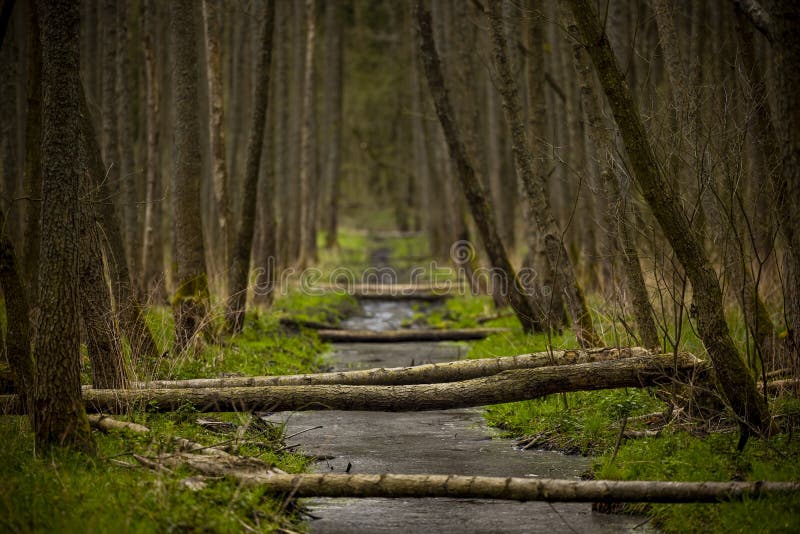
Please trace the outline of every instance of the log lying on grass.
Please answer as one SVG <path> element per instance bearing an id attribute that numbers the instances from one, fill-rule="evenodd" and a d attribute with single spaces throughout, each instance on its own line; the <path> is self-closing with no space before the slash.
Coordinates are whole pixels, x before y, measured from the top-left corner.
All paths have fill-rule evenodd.
<path id="1" fill-rule="evenodd" d="M 508 329 L 500 328 L 471 328 L 469 329 L 413 329 L 376 331 L 368 330 L 330 330 L 324 329 L 316 331 L 322 341 L 340 342 L 409 342 L 432 341 L 452 341 L 484 339 L 490 335 L 498 333 L 508 332 Z"/>
<path id="2" fill-rule="evenodd" d="M 83 395 L 87 411 L 94 413 L 122 413 L 133 407 L 154 411 L 174 411 L 187 406 L 201 412 L 262 411 L 288 411 L 326 409 L 382 411 L 417 411 L 461 408 L 527 400 L 562 392 L 660 385 L 696 369 L 703 364 L 691 354 L 682 354 L 675 358 L 671 355 L 636 357 L 613 361 L 504 371 L 492 376 L 450 383 L 388 386 L 313 385 L 224 388 L 120 390 L 84 390 Z M 21 408 L 15 396 L 1 396 L 0 405 L 4 413 L 20 413 Z"/>
<path id="3" fill-rule="evenodd" d="M 186 465 L 206 475 L 231 477 L 248 486 L 260 486 L 277 493 L 286 493 L 298 497 L 395 498 L 458 498 L 561 502 L 647 502 L 658 503 L 715 502 L 758 498 L 778 494 L 797 493 L 800 489 L 800 483 L 792 482 L 680 482 L 634 481 L 542 479 L 447 475 L 361 474 L 277 474 L 273 472 L 241 469 L 236 461 L 228 462 L 215 458 L 192 455 L 172 455 L 161 460 L 167 465 Z"/>
<path id="4" fill-rule="evenodd" d="M 139 389 L 156 388 L 214 388 L 295 385 L 322 385 L 326 384 L 353 385 L 400 385 L 453 382 L 494 375 L 506 370 L 577 364 L 620 359 L 638 356 L 652 356 L 651 352 L 643 348 L 634 347 L 630 348 L 603 348 L 583 350 L 564 350 L 534 353 L 505 357 L 455 361 L 443 363 L 391 368 L 376 368 L 352 371 L 291 375 L 216 378 L 210 379 L 170 380 L 132 383 L 132 387 Z"/>

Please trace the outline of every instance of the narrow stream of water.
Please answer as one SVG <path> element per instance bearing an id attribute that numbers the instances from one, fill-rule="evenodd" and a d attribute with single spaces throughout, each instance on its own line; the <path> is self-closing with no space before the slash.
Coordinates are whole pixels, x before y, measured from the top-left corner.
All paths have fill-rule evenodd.
<path id="1" fill-rule="evenodd" d="M 513 441 L 499 438 L 486 426 L 479 408 L 440 411 L 395 413 L 328 411 L 275 414 L 271 419 L 287 421 L 287 434 L 317 426 L 322 428 L 298 435 L 290 443 L 299 443 L 305 452 L 323 458 L 317 465 L 316 472 L 446 474 L 557 478 L 578 478 L 588 467 L 589 459 L 552 452 L 515 450 Z M 317 519 L 310 520 L 309 531 L 322 533 L 425 532 L 453 532 L 466 533 L 489 532 L 616 532 L 628 530 L 641 522 L 641 518 L 593 513 L 589 504 L 543 503 L 539 502 L 523 503 L 483 500 L 427 499 L 325 499 L 308 499 L 309 512 Z M 335 370 L 442 362 L 464 358 L 466 350 L 462 345 L 445 343 L 393 343 L 389 344 L 348 343 L 336 344 L 328 359 Z M 363 314 L 345 321 L 344 328 L 396 329 L 415 312 L 409 302 L 371 301 L 363 303 Z"/>

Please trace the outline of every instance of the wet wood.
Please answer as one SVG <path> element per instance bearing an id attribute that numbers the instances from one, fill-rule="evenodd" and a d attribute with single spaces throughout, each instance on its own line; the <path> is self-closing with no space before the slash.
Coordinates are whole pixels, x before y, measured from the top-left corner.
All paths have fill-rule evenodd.
<path id="1" fill-rule="evenodd" d="M 339 342 L 366 342 L 385 343 L 408 342 L 477 340 L 485 338 L 493 334 L 506 332 L 510 330 L 503 328 L 474 328 L 472 329 L 414 329 L 374 331 L 370 330 L 339 330 L 323 329 L 318 331 L 319 338 L 324 341 Z"/>

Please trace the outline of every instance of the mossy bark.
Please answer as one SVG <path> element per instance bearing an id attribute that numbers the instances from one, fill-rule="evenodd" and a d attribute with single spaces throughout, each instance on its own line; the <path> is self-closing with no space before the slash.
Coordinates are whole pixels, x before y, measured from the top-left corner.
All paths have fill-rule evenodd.
<path id="1" fill-rule="evenodd" d="M 713 364 L 722 392 L 741 423 L 743 435 L 756 431 L 767 431 L 769 424 L 769 415 L 765 401 L 757 392 L 754 381 L 735 347 L 725 320 L 722 294 L 719 282 L 702 244 L 681 207 L 675 190 L 666 180 L 650 145 L 637 107 L 604 32 L 600 26 L 593 6 L 588 0 L 566 0 L 575 18 L 584 44 L 593 62 L 622 136 L 636 181 L 661 228 L 685 270 L 693 290 L 693 305 L 696 310 L 698 331 Z"/>

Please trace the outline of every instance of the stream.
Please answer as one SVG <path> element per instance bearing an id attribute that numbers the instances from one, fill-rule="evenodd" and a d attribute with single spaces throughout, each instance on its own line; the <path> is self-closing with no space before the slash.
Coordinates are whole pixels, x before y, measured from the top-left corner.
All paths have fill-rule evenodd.
<path id="1" fill-rule="evenodd" d="M 287 422 L 287 435 L 317 426 L 321 428 L 302 433 L 290 440 L 308 454 L 320 457 L 315 472 L 376 474 L 383 473 L 484 475 L 510 477 L 577 478 L 589 468 L 590 459 L 548 451 L 516 450 L 512 440 L 499 438 L 485 423 L 479 408 L 437 411 L 389 413 L 356 411 L 317 411 L 273 414 L 269 419 Z M 309 530 L 316 533 L 433 532 L 475 533 L 480 532 L 528 533 L 537 532 L 616 532 L 629 530 L 643 521 L 641 517 L 601 514 L 592 511 L 589 504 L 444 499 L 378 499 L 313 498 L 305 500 L 310 513 Z M 339 343 L 327 357 L 333 370 L 399 366 L 450 361 L 465 358 L 466 345 L 449 343 Z M 342 328 L 379 330 L 399 328 L 414 312 L 410 302 L 368 301 L 362 303 L 363 314 L 343 322 Z"/>

